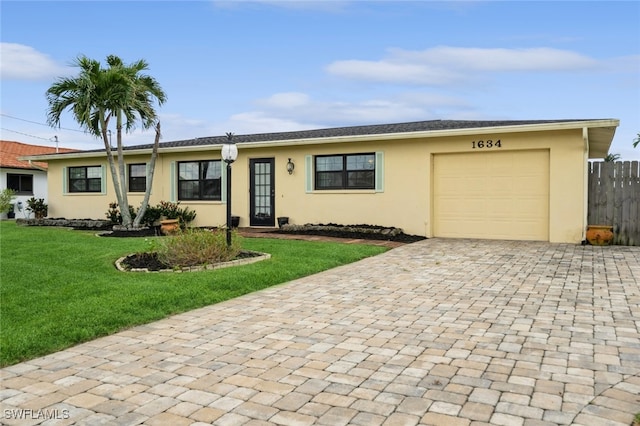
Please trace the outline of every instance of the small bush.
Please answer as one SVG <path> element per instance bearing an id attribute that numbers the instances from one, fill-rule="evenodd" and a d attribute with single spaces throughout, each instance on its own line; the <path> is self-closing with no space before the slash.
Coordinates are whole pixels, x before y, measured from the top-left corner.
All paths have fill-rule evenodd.
<path id="1" fill-rule="evenodd" d="M 162 218 L 171 219 L 179 219 L 181 227 L 184 230 L 188 224 L 194 220 L 196 216 L 196 212 L 187 208 L 180 208 L 179 203 L 174 203 L 162 201 L 158 205 L 154 206 L 149 205 L 146 210 L 141 222 L 142 226 L 152 227 L 156 222 Z M 122 217 L 119 206 L 116 202 L 111 202 L 105 215 L 113 224 L 122 224 Z M 134 220 L 139 209 L 129 206 L 130 215 Z"/>
<path id="2" fill-rule="evenodd" d="M 159 202 L 158 206 L 161 215 L 167 219 L 179 219 L 180 214 L 180 210 L 179 203 L 175 203 L 163 201 Z"/>
<path id="3" fill-rule="evenodd" d="M 152 206 L 148 206 L 143 217 L 141 222 L 144 226 L 148 226 L 150 227 L 154 225 L 162 216 L 160 208 Z M 135 219 L 135 214 L 131 217 Z"/>
<path id="4" fill-rule="evenodd" d="M 0 213 L 5 213 L 11 211 L 13 198 L 15 197 L 16 193 L 13 189 L 7 188 L 0 191 Z"/>
<path id="5" fill-rule="evenodd" d="M 31 198 L 27 200 L 27 210 L 28 210 L 34 213 L 36 219 L 41 219 L 46 217 L 48 213 L 48 206 L 45 202 L 44 198 L 40 198 L 36 199 L 35 197 L 31 197 Z"/>
<path id="6" fill-rule="evenodd" d="M 188 229 L 174 236 L 162 238 L 158 240 L 156 249 L 159 261 L 173 268 L 180 267 L 197 266 L 224 262 L 232 260 L 237 257 L 241 250 L 239 237 L 235 231 L 232 234 L 232 243 L 230 247 L 227 247 L 226 238 L 226 230 L 222 229 L 211 230 L 193 229 Z"/>
<path id="7" fill-rule="evenodd" d="M 109 208 L 105 215 L 106 215 L 107 219 L 111 221 L 114 224 L 122 224 L 122 216 L 117 202 L 109 203 Z M 135 218 L 136 210 L 131 206 L 129 206 L 129 211 L 132 218 Z"/>
<path id="8" fill-rule="evenodd" d="M 196 215 L 195 211 L 191 210 L 190 211 L 188 207 L 184 208 L 180 208 L 180 202 L 175 203 L 163 201 L 160 201 L 156 208 L 160 211 L 160 216 L 169 219 L 178 219 L 180 223 L 181 228 L 185 229 L 187 225 L 195 219 Z"/>

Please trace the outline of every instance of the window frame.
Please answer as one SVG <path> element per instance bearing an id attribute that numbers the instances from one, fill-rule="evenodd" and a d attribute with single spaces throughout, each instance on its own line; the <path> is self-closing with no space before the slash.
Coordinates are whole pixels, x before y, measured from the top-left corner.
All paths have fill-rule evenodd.
<path id="1" fill-rule="evenodd" d="M 178 201 L 222 201 L 223 172 L 222 161 L 221 159 L 208 159 L 206 160 L 201 160 L 181 161 L 177 162 L 176 169 L 176 178 L 177 188 L 176 195 Z M 205 163 L 218 163 L 220 170 L 220 177 L 212 179 L 203 179 L 203 172 L 202 165 Z M 180 170 L 182 164 L 198 164 L 198 179 L 181 179 Z M 186 197 L 183 192 L 181 182 L 198 182 L 198 197 Z M 203 184 L 209 181 L 213 182 L 214 186 L 214 196 L 211 198 L 205 198 L 203 196 L 207 186 Z M 215 181 L 218 181 L 219 188 L 215 188 Z M 218 189 L 217 194 L 215 193 L 215 189 Z"/>
<path id="2" fill-rule="evenodd" d="M 103 193 L 103 170 L 101 165 L 91 165 L 89 166 L 69 166 L 67 172 L 67 183 L 68 193 L 72 193 L 76 194 L 81 193 Z M 72 178 L 74 168 L 75 169 L 84 169 L 85 178 Z M 74 185 L 71 183 L 77 181 L 85 181 L 85 190 L 76 190 Z M 99 178 L 92 177 L 88 177 L 88 169 L 99 169 Z M 98 188 L 92 190 L 90 183 L 95 181 L 99 182 Z"/>
<path id="3" fill-rule="evenodd" d="M 325 155 L 317 155 L 313 157 L 314 183 L 314 190 L 320 191 L 331 190 L 376 190 L 377 160 L 375 152 L 365 152 L 363 153 L 331 154 Z M 348 157 L 371 156 L 373 163 L 373 169 L 368 169 L 348 168 Z M 318 170 L 318 159 L 329 157 L 341 157 L 342 168 L 339 170 Z M 365 185 L 349 185 L 349 175 L 352 173 L 359 173 L 362 172 L 371 172 L 370 182 Z M 341 181 L 341 185 L 321 185 L 321 177 L 329 175 L 340 176 Z"/>
<path id="4" fill-rule="evenodd" d="M 7 173 L 6 177 L 7 187 L 16 191 L 16 195 L 33 195 L 34 193 L 33 189 L 34 181 L 34 174 L 11 173 Z M 30 190 L 22 190 L 23 184 L 23 178 L 30 178 Z M 18 178 L 18 188 L 12 188 L 10 185 L 10 178 Z"/>
<path id="5" fill-rule="evenodd" d="M 127 188 L 128 192 L 142 193 L 146 192 L 147 184 L 147 163 L 129 163 L 127 169 Z M 143 176 L 134 176 L 132 173 L 132 166 L 144 166 L 144 172 Z M 135 179 L 143 182 L 143 187 L 141 189 L 131 184 L 135 181 L 132 180 Z M 138 181 L 137 186 L 141 185 Z"/>

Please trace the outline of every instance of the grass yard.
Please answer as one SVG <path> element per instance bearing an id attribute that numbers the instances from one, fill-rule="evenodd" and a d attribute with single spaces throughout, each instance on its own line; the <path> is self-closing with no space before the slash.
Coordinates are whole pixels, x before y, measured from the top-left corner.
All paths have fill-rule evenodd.
<path id="1" fill-rule="evenodd" d="M 123 273 L 114 268 L 115 259 L 125 255 L 148 250 L 152 239 L 136 238 L 100 238 L 89 232 L 47 227 L 17 227 L 14 222 L 2 221 L 0 225 L 0 366 L 6 366 L 47 354 L 130 327 L 226 300 L 300 277 L 312 274 L 383 252 L 385 248 L 375 246 L 256 238 L 242 240 L 242 248 L 271 253 L 271 259 L 253 264 L 211 271 L 184 273 Z"/>

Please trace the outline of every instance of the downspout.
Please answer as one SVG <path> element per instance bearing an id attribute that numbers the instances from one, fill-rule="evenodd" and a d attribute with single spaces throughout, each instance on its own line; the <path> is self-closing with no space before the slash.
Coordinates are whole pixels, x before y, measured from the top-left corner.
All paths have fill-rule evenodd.
<path id="1" fill-rule="evenodd" d="M 584 193 L 583 200 L 583 221 L 581 241 L 583 245 L 586 244 L 586 231 L 588 223 L 589 189 L 588 185 L 589 175 L 589 143 L 588 128 L 583 127 L 582 132 L 582 136 L 584 145 L 583 162 L 583 189 Z"/>

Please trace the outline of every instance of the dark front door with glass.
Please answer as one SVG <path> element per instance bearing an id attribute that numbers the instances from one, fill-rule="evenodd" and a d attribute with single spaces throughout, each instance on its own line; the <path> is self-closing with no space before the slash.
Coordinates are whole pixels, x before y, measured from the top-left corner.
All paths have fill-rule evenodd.
<path id="1" fill-rule="evenodd" d="M 250 226 L 275 226 L 275 211 L 274 158 L 268 158 L 264 159 L 250 159 Z"/>

